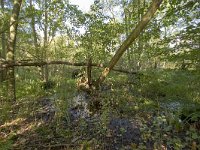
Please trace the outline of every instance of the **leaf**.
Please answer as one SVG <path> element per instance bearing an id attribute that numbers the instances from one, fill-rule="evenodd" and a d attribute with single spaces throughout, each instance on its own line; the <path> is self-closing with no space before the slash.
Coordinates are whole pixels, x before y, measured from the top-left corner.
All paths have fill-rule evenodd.
<path id="1" fill-rule="evenodd" d="M 194 133 L 192 133 L 192 139 L 198 139 L 198 136 L 196 132 Z"/>

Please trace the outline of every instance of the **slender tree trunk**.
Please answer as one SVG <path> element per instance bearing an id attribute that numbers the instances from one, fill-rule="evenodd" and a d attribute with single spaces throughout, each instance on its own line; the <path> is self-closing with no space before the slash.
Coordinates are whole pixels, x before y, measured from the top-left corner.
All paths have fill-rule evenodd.
<path id="1" fill-rule="evenodd" d="M 10 61 L 14 61 L 15 57 L 14 59 L 15 51 L 16 39 L 18 23 L 18 19 L 21 5 L 22 4 L 22 0 L 14 0 L 14 4 L 12 14 L 10 20 L 10 27 L 8 40 L 8 44 L 7 51 L 6 60 L 12 62 Z M 15 101 L 16 99 L 15 82 L 15 72 L 14 67 L 10 67 L 7 73 L 8 83 L 8 97 L 11 101 Z"/>
<path id="2" fill-rule="evenodd" d="M 39 60 L 39 47 L 38 43 L 37 34 L 35 27 L 35 15 L 34 17 L 35 13 L 35 9 L 33 5 L 32 0 L 30 0 L 30 5 L 32 12 L 34 12 L 32 15 L 31 22 L 31 26 L 33 34 L 34 45 L 36 54 L 35 57 L 36 55 L 36 60 Z"/>
<path id="3" fill-rule="evenodd" d="M 92 60 L 90 56 L 88 59 L 87 70 L 87 72 L 88 84 L 90 88 L 92 84 Z"/>
<path id="4" fill-rule="evenodd" d="M 142 32 L 138 38 L 138 53 L 137 62 L 136 71 L 139 71 L 140 70 L 142 66 L 141 61 L 141 57 L 142 53 L 144 53 L 143 45 L 144 47 L 143 43 L 144 45 L 143 40 L 143 34 Z M 140 22 L 142 18 L 142 17 L 144 14 L 143 10 L 142 12 L 141 9 L 141 5 L 142 7 L 141 0 L 138 0 L 138 22 Z M 145 0 L 143 0 L 143 8 L 145 8 Z"/>
<path id="5" fill-rule="evenodd" d="M 126 8 L 126 0 L 124 0 L 123 3 L 124 11 L 125 27 L 126 39 L 128 37 L 129 33 L 129 28 L 130 20 L 129 22 L 130 17 L 127 16 L 129 16 L 128 12 L 129 13 L 127 9 Z M 128 64 L 128 68 L 131 69 L 131 61 L 130 52 L 130 48 L 128 48 L 127 51 Z"/>
<path id="6" fill-rule="evenodd" d="M 1 40 L 2 46 L 2 55 L 1 55 L 5 60 L 6 56 L 6 38 L 4 30 L 1 35 L 2 37 L 2 42 Z M 4 0 L 1 0 L 1 5 L 2 11 L 4 14 Z"/>
<path id="7" fill-rule="evenodd" d="M 30 0 L 30 6 L 33 13 L 31 19 L 31 25 L 33 37 L 35 52 L 35 56 L 36 56 L 35 60 L 37 61 L 41 61 L 43 58 L 44 60 L 43 55 L 43 51 L 41 54 L 39 51 L 40 47 L 39 47 L 37 34 L 35 26 L 35 9 L 33 3 L 33 2 L 34 1 Z M 41 66 L 43 67 L 39 67 L 38 70 L 40 75 L 41 75 L 43 81 L 44 79 L 44 70 L 43 68 L 45 67 Z"/>
<path id="8" fill-rule="evenodd" d="M 140 62 L 140 57 L 142 52 L 141 45 L 141 38 L 142 32 L 138 38 L 138 52 L 137 63 L 136 70 L 140 70 L 140 64 L 139 66 Z M 138 22 L 142 21 L 141 20 L 141 16 L 140 7 L 140 1 L 142 0 L 138 0 Z"/>
<path id="9" fill-rule="evenodd" d="M 4 30 L 1 34 L 1 38 L 2 52 L 0 53 L 0 57 L 4 59 L 6 59 L 6 37 L 5 32 Z M 6 78 L 6 69 L 2 70 L 0 70 L 0 82 L 3 82 Z M 1 0 L 1 5 L 2 11 L 4 14 L 4 0 Z M 4 29 L 5 24 L 3 27 Z"/>
<path id="10" fill-rule="evenodd" d="M 150 7 L 147 12 L 142 18 L 141 20 L 136 27 L 131 33 L 127 39 L 125 40 L 117 51 L 116 53 L 112 58 L 108 66 L 109 67 L 106 67 L 100 76 L 96 83 L 98 85 L 102 83 L 105 79 L 106 77 L 116 64 L 123 54 L 127 49 L 140 34 L 144 28 L 145 28 L 148 23 L 152 18 L 156 11 L 159 7 L 162 1 L 163 0 L 153 0 L 153 1 Z"/>
<path id="11" fill-rule="evenodd" d="M 47 6 L 48 8 L 47 0 L 45 0 L 45 5 L 44 3 L 45 7 L 45 15 L 44 30 L 44 36 L 43 51 L 43 58 L 46 62 L 47 60 L 47 49 L 48 35 L 48 15 Z M 48 77 L 49 73 L 48 69 L 48 65 L 44 65 L 46 66 L 43 66 L 42 70 L 43 74 L 42 72 L 43 76 L 43 80 L 44 82 L 48 82 Z"/>

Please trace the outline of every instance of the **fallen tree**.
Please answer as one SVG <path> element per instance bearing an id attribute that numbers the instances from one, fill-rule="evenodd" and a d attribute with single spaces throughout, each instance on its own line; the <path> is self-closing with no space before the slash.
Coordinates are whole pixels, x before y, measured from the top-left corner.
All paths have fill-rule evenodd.
<path id="1" fill-rule="evenodd" d="M 0 69 L 3 69 L 13 67 L 20 67 L 31 66 L 40 67 L 46 65 L 61 65 L 78 66 L 88 66 L 88 62 L 77 62 L 73 63 L 75 62 L 61 61 L 41 61 L 37 62 L 31 61 L 22 61 L 24 60 L 18 61 L 10 61 L 0 60 Z M 122 69 L 114 68 L 111 70 L 115 71 L 128 74 L 138 74 L 138 72 L 130 71 Z M 104 68 L 105 68 L 106 65 L 103 64 L 91 63 L 91 66 L 95 67 Z"/>

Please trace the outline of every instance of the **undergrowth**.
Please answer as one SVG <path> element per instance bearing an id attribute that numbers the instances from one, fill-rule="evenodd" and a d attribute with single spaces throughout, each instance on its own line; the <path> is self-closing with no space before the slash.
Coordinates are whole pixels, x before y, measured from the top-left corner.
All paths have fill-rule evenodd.
<path id="1" fill-rule="evenodd" d="M 199 121 L 200 115 L 199 110 L 193 109 L 198 107 L 200 102 L 199 95 L 200 82 L 199 84 L 200 75 L 197 72 L 191 71 L 184 72 L 179 70 L 175 71 L 173 70 L 147 71 L 137 75 L 130 75 L 128 76 L 112 72 L 110 76 L 106 79 L 105 86 L 109 88 L 100 92 L 94 98 L 100 99 L 102 106 L 101 110 L 92 115 L 89 121 L 81 119 L 76 122 L 71 121 L 68 110 L 72 104 L 72 99 L 77 95 L 76 86 L 76 80 L 70 78 L 71 69 L 62 71 L 50 79 L 56 83 L 54 88 L 47 90 L 41 89 L 42 82 L 38 81 L 37 76 L 29 76 L 27 80 L 17 79 L 17 105 L 12 106 L 2 100 L 6 99 L 5 89 L 5 85 L 0 87 L 1 98 L 0 117 L 0 149 L 12 149 L 13 145 L 20 141 L 29 144 L 27 140 L 33 139 L 32 146 L 38 147 L 38 141 L 45 145 L 44 149 L 50 146 L 60 146 L 60 148 L 77 149 L 81 149 L 85 148 L 90 149 L 106 149 L 106 139 L 112 138 L 112 134 L 108 126 L 111 120 L 117 118 L 125 118 L 131 122 L 135 122 L 140 131 L 139 143 L 131 143 L 129 147 L 125 146 L 121 148 L 128 149 L 145 149 L 149 148 L 154 149 L 196 149 L 200 148 L 200 142 Z M 46 123 L 28 118 L 35 115 L 39 107 L 37 101 L 51 96 L 51 101 L 55 107 L 55 116 L 53 121 Z M 29 119 L 28 121 L 16 121 L 18 118 Z M 121 127 L 119 134 L 122 135 L 125 131 Z M 181 115 L 185 115 L 187 119 L 181 119 Z M 28 129 L 22 133 L 22 128 Z M 16 123 L 12 124 L 13 120 Z"/>

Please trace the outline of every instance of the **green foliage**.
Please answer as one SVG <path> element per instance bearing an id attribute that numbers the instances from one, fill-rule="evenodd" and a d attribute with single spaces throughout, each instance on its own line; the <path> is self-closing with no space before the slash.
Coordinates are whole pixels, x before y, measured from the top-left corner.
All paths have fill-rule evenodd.
<path id="1" fill-rule="evenodd" d="M 0 149 L 3 150 L 8 150 L 12 149 L 13 145 L 13 141 L 11 140 L 7 140 L 5 141 L 0 141 Z"/>
<path id="2" fill-rule="evenodd" d="M 197 82 L 199 80 L 199 76 L 198 72 L 188 71 L 180 71 L 168 70 L 164 70 L 158 71 L 154 70 L 152 71 L 144 72 L 144 76 L 141 76 L 140 83 L 138 86 L 135 86 L 137 91 L 144 96 L 147 97 L 154 99 L 174 100 L 193 101 L 199 102 L 199 97 L 198 99 L 199 91 L 200 84 Z"/>
<path id="3" fill-rule="evenodd" d="M 70 121 L 70 117 L 68 111 L 72 104 L 72 99 L 77 95 L 76 84 L 76 80 L 71 79 L 71 74 L 74 68 L 61 65 L 49 66 L 49 80 L 55 82 L 55 86 L 48 90 L 42 88 L 43 83 L 41 77 L 42 72 L 40 67 L 16 67 L 16 86 L 17 102 L 20 106 L 12 106 L 6 101 L 8 89 L 5 82 L 0 83 L 0 125 L 10 121 L 16 117 L 27 117 L 34 114 L 38 108 L 36 101 L 38 97 L 51 97 L 55 103 L 56 111 L 54 122 L 46 126 L 36 127 L 32 129 L 45 140 L 53 139 L 51 142 L 55 140 L 58 135 L 61 139 L 63 138 L 65 143 L 81 137 L 78 143 L 83 145 L 83 149 L 92 149 L 92 145 L 103 145 L 103 140 L 98 140 L 109 135 L 108 125 L 110 120 L 114 117 L 126 117 L 139 123 L 141 132 L 142 140 L 138 147 L 133 144 L 134 149 L 147 149 L 145 144 L 151 139 L 154 143 L 151 148 L 158 149 L 163 149 L 163 146 L 175 149 L 193 149 L 198 143 L 200 135 L 199 131 L 188 121 L 199 122 L 200 111 L 193 106 L 199 106 L 200 100 L 199 94 L 200 84 L 200 78 L 199 65 L 200 60 L 199 41 L 200 26 L 199 17 L 199 2 L 191 0 L 165 0 L 158 13 L 136 41 L 129 48 L 126 54 L 120 60 L 116 68 L 125 69 L 132 71 L 139 71 L 134 75 L 128 75 L 112 72 L 106 80 L 103 86 L 112 87 L 108 90 L 97 91 L 93 98 L 98 100 L 102 103 L 102 108 L 96 112 L 93 117 L 92 128 L 88 126 L 88 122 L 82 119 L 75 123 Z M 21 9 L 18 35 L 16 43 L 15 60 L 34 61 L 40 61 L 63 60 L 73 62 L 85 62 L 91 56 L 93 63 L 99 63 L 108 64 L 113 55 L 124 40 L 141 19 L 141 16 L 146 12 L 151 1 L 95 1 L 89 12 L 85 13 L 80 10 L 77 5 L 72 5 L 67 1 L 56 0 L 50 1 L 46 1 L 48 6 L 45 8 L 45 1 L 41 1 L 37 0 L 32 2 L 34 7 L 30 7 L 29 2 L 25 3 Z M 7 38 L 9 20 L 12 4 L 10 1 L 5 1 L 5 9 L 0 8 L 0 26 L 1 40 L 4 32 Z M 4 140 L 0 141 L 0 149 L 12 149 L 12 146 L 16 139 L 18 133 L 13 130 Z M 93 68 L 92 77 L 95 81 L 103 69 Z M 169 104 L 179 102 L 181 105 L 174 109 Z M 1 41 L 0 46 L 0 57 L 3 56 L 3 44 Z M 44 39 L 44 35 L 45 27 L 47 30 L 47 40 Z M 186 116 L 185 120 L 180 120 L 180 114 Z M 120 128 L 120 133 L 125 133 L 124 128 Z M 94 138 L 82 139 L 85 136 L 90 137 Z M 48 15 L 45 21 L 45 12 L 47 12 Z M 33 23 L 34 24 L 36 35 L 34 35 Z M 36 36 L 37 44 L 34 42 Z"/>
<path id="4" fill-rule="evenodd" d="M 3 100 L 1 101 L 0 112 L 0 119 L 1 117 L 0 124 L 1 124 L 5 122 L 6 122 L 6 121 L 11 119 L 12 109 L 10 105 L 6 100 L 5 98 L 3 102 Z"/>
<path id="5" fill-rule="evenodd" d="M 185 106 L 180 110 L 179 115 L 183 122 L 187 124 L 196 123 L 194 122 L 198 123 L 200 119 L 200 104 L 196 103 L 198 104 L 188 105 Z"/>

